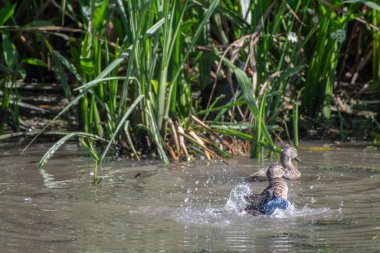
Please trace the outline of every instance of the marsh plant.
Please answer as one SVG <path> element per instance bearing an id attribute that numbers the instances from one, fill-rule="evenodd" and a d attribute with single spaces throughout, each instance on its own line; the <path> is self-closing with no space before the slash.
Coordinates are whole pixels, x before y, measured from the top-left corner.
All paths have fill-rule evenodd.
<path id="1" fill-rule="evenodd" d="M 233 155 L 250 153 L 254 157 L 263 157 L 265 147 L 272 151 L 279 151 L 275 144 L 282 136 L 298 145 L 300 118 L 322 119 L 328 123 L 335 112 L 344 114 L 344 85 L 349 78 L 360 89 L 363 82 L 376 92 L 380 91 L 379 28 L 380 6 L 372 1 L 264 1 L 196 0 L 113 1 L 99 0 L 64 1 L 15 1 L 1 0 L 0 23 L 2 54 L 0 61 L 1 116 L 0 130 L 3 134 L 5 124 L 13 126 L 15 131 L 19 131 L 17 80 L 27 80 L 33 68 L 46 74 L 36 78 L 42 83 L 52 79 L 61 84 L 63 93 L 69 102 L 54 118 L 52 122 L 66 114 L 75 114 L 80 131 L 68 133 L 51 148 L 39 163 L 41 168 L 61 145 L 71 138 L 77 138 L 98 165 L 106 158 L 110 150 L 119 150 L 139 160 L 146 154 L 156 154 L 164 162 L 202 156 L 208 159 L 224 159 Z M 212 100 L 205 109 L 197 103 L 199 93 L 209 85 L 218 85 L 209 77 L 213 75 L 216 80 L 226 77 L 238 84 L 235 94 L 223 106 Z M 237 65 L 239 60 L 252 70 L 251 75 Z M 35 137 L 49 129 L 50 122 Z M 370 70 L 371 76 L 360 76 Z M 361 50 L 360 42 L 368 45 Z"/>

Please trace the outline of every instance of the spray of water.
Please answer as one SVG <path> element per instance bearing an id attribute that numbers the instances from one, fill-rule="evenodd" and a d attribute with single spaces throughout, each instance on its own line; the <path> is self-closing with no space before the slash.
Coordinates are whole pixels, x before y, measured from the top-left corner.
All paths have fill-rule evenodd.
<path id="1" fill-rule="evenodd" d="M 204 224 L 220 226 L 227 226 L 231 224 L 238 224 L 243 219 L 245 220 L 250 218 L 244 210 L 249 203 L 243 197 L 253 193 L 252 192 L 251 185 L 246 183 L 239 183 L 232 188 L 224 205 L 222 206 L 218 206 L 212 201 L 205 201 L 205 197 L 197 196 L 197 191 L 187 190 L 188 197 L 184 201 L 184 206 L 176 210 L 175 215 L 176 219 L 187 224 Z M 304 207 L 296 208 L 292 202 L 287 210 L 282 210 L 278 209 L 270 216 L 265 218 L 275 219 L 279 219 L 310 216 L 323 215 L 333 212 L 328 208 L 310 208 L 307 203 Z M 313 199 L 309 202 L 313 204 Z M 209 185 L 212 189 L 213 184 Z M 212 197 L 212 194 L 206 198 Z M 253 221 L 257 219 L 249 219 Z"/>
<path id="2" fill-rule="evenodd" d="M 230 212 L 237 213 L 242 213 L 242 212 L 247 205 L 248 203 L 244 198 L 244 196 L 251 194 L 251 190 L 248 184 L 237 184 L 231 191 L 228 199 L 224 207 L 225 210 Z"/>

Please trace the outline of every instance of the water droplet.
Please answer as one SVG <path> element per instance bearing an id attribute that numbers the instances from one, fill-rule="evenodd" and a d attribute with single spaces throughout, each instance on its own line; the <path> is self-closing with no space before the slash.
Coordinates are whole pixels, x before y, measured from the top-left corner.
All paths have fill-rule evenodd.
<path id="1" fill-rule="evenodd" d="M 231 190 L 230 195 L 225 205 L 225 209 L 230 211 L 233 212 L 241 212 L 246 206 L 248 202 L 244 199 L 244 196 L 249 195 L 251 192 L 250 187 L 246 184 L 240 184 L 236 186 Z"/>
<path id="2" fill-rule="evenodd" d="M 24 200 L 24 202 L 28 203 L 32 203 L 32 198 L 30 197 L 25 197 Z"/>

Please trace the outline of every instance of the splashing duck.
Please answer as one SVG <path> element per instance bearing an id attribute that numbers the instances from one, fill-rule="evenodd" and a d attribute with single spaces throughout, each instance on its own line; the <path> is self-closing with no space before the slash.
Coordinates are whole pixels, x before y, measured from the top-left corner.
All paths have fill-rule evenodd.
<path id="1" fill-rule="evenodd" d="M 288 187 L 286 182 L 284 178 L 285 172 L 282 166 L 278 164 L 271 164 L 266 173 L 269 183 L 268 187 L 260 194 L 252 194 L 244 197 L 249 204 L 245 209 L 246 212 L 255 216 L 262 215 L 271 215 L 277 209 L 282 209 L 284 210 L 288 208 L 289 204 L 287 200 L 288 191 Z"/>
<path id="2" fill-rule="evenodd" d="M 280 155 L 280 161 L 282 166 L 284 170 L 284 178 L 290 180 L 295 180 L 300 178 L 301 174 L 301 172 L 296 168 L 292 162 L 293 159 L 299 162 L 302 162 L 298 159 L 297 155 L 297 151 L 292 145 L 286 144 L 282 144 L 281 146 L 283 150 Z M 267 178 L 266 173 L 268 168 L 264 168 L 250 175 L 247 179 L 247 181 L 252 182 L 265 181 Z"/>

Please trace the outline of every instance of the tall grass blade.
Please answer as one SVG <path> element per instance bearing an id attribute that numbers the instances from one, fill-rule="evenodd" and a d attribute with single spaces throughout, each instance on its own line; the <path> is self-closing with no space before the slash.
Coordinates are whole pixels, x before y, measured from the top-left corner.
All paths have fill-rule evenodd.
<path id="1" fill-rule="evenodd" d="M 292 113 L 293 131 L 293 143 L 295 148 L 298 148 L 299 146 L 299 135 L 298 128 L 299 130 L 298 121 L 299 123 L 298 116 L 299 115 L 298 113 L 299 109 L 298 111 L 299 104 L 298 106 L 298 101 L 293 101 L 292 104 L 293 108 Z"/>
<path id="2" fill-rule="evenodd" d="M 123 117 L 120 121 L 110 140 L 103 153 L 101 156 L 100 161 L 103 161 L 111 145 L 114 140 L 116 135 L 118 134 L 120 129 L 124 124 L 127 119 L 131 113 L 140 102 L 143 98 L 144 97 L 141 93 L 141 95 L 136 98 L 136 99 L 131 105 L 128 109 Z"/>
<path id="3" fill-rule="evenodd" d="M 15 7 L 16 9 L 16 4 L 12 4 L 14 5 L 8 5 L 0 9 L 0 26 L 3 26 L 12 16 L 13 18 Z"/>
<path id="4" fill-rule="evenodd" d="M 38 169 L 41 170 L 43 169 L 45 165 L 48 161 L 63 144 L 70 139 L 75 136 L 79 134 L 77 133 L 69 133 L 58 141 L 51 147 L 49 149 L 40 160 L 38 164 Z"/>

